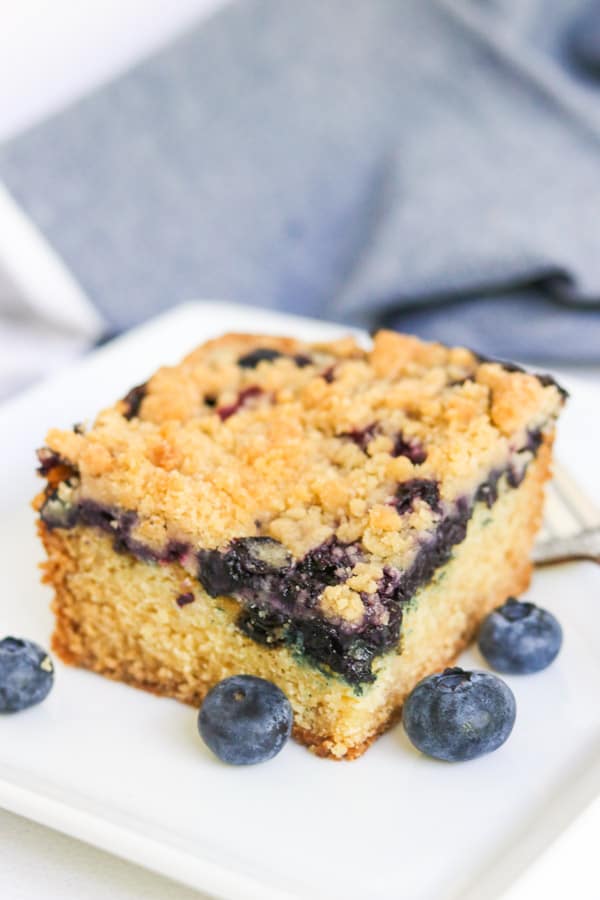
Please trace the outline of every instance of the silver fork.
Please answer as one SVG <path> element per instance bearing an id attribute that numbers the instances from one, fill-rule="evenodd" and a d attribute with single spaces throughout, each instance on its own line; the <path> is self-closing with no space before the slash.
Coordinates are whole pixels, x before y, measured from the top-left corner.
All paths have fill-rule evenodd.
<path id="1" fill-rule="evenodd" d="M 543 525 L 532 554 L 534 563 L 539 566 L 559 562 L 581 559 L 587 559 L 600 563 L 600 512 L 563 467 L 555 462 L 553 479 L 548 487 Z"/>

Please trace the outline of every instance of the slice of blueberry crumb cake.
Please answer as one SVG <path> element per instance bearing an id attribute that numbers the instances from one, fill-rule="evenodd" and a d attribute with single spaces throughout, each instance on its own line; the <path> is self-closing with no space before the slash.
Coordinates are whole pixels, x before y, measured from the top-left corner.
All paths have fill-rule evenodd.
<path id="1" fill-rule="evenodd" d="M 54 588 L 54 649 L 63 660 L 197 706 L 218 680 L 242 673 L 268 678 L 284 691 L 294 710 L 294 735 L 321 756 L 355 758 L 396 719 L 405 697 L 421 678 L 451 663 L 492 608 L 526 589 L 531 573 L 530 550 L 541 521 L 544 483 L 549 476 L 554 425 L 566 394 L 552 379 L 480 357 L 468 350 L 421 342 L 410 336 L 380 331 L 367 351 L 351 339 L 311 345 L 288 338 L 230 334 L 202 345 L 175 367 L 163 368 L 97 417 L 92 427 L 50 431 L 38 460 L 47 487 L 36 499 L 41 536 L 47 552 L 44 580 Z"/>

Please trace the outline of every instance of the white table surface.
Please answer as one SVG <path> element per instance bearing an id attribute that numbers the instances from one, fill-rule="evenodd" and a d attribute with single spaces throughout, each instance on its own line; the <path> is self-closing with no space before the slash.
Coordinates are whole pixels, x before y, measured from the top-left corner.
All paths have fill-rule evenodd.
<path id="1" fill-rule="evenodd" d="M 37 121 L 141 58 L 199 17 L 208 14 L 227 0 L 177 0 L 176 4 L 157 0 L 62 0 L 19 0 L 18 4 L 2 4 L 0 38 L 0 140 Z M 20 817 L 0 811 L 0 883 L 3 896 L 10 900 L 105 900 L 109 893 L 112 900 L 198 900 L 202 895 Z M 539 897 L 551 900 L 568 896 L 582 900 L 599 900 L 600 886 L 596 856 L 597 836 L 600 832 L 600 797 L 507 892 L 503 900 L 528 900 Z M 577 371 L 596 380 L 600 389 L 600 366 Z M 600 439 L 600 426 L 590 422 L 590 439 Z"/>

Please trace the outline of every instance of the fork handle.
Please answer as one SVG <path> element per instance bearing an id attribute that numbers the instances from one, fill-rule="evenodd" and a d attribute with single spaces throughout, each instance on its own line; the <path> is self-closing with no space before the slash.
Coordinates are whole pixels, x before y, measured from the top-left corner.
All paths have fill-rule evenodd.
<path id="1" fill-rule="evenodd" d="M 569 537 L 549 539 L 535 546 L 533 551 L 532 558 L 535 564 L 539 566 L 565 561 L 586 559 L 600 563 L 600 527 L 585 530 L 575 535 Z"/>

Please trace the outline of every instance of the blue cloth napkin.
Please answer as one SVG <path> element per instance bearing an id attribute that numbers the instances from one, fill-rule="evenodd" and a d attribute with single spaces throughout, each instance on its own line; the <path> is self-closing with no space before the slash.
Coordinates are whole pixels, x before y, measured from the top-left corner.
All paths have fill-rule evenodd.
<path id="1" fill-rule="evenodd" d="M 563 16 L 559 4 L 521 4 L 489 0 L 245 0 L 232 5 L 155 56 L 62 113 L 0 148 L 0 180 L 57 252 L 112 330 L 124 329 L 172 305 L 190 298 L 224 298 L 375 327 L 382 324 L 476 347 L 489 354 L 547 360 L 598 361 L 600 357 L 600 96 L 578 86 L 559 65 L 548 26 L 537 43 L 534 22 Z"/>

